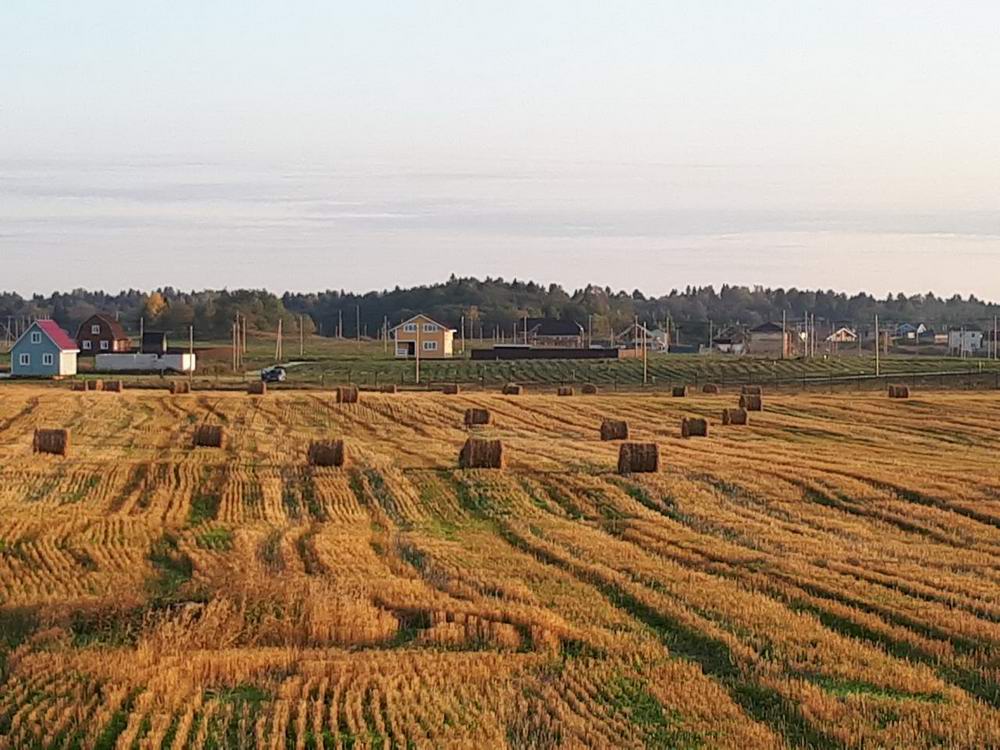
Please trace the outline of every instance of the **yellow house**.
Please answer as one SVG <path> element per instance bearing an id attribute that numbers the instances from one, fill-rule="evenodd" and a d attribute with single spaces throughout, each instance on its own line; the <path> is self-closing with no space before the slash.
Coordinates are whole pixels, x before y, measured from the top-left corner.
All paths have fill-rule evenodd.
<path id="1" fill-rule="evenodd" d="M 404 321 L 390 330 L 394 341 L 394 353 L 396 358 L 414 358 L 419 347 L 421 359 L 450 358 L 453 354 L 453 342 L 455 330 L 437 322 L 425 315 L 419 314 Z"/>

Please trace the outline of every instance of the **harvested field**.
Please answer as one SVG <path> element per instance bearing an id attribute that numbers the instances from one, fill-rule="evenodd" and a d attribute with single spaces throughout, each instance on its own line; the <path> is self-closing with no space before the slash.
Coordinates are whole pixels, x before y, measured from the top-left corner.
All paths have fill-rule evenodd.
<path id="1" fill-rule="evenodd" d="M 712 429 L 706 438 L 685 441 L 677 431 L 681 417 L 720 416 L 719 397 L 604 393 L 574 400 L 532 391 L 514 400 L 498 394 L 367 393 L 360 403 L 339 409 L 326 394 L 277 389 L 263 399 L 207 390 L 179 400 L 160 388 L 98 398 L 33 384 L 0 384 L 0 748 L 422 747 L 543 748 L 983 748 L 1000 746 L 1000 478 L 991 471 L 1000 443 L 1000 401 L 994 393 L 915 392 L 902 404 L 879 393 L 768 395 L 768 408 L 743 429 Z M 456 457 L 468 436 L 462 417 L 471 408 L 488 409 L 495 421 L 487 433 L 503 443 L 503 471 L 457 469 Z M 607 414 L 628 422 L 631 440 L 660 447 L 658 472 L 618 474 L 619 443 L 602 441 L 597 429 Z M 313 443 L 332 435 L 350 437 L 350 461 L 341 470 L 314 469 L 304 459 Z M 36 428 L 71 430 L 72 450 L 65 458 L 33 453 Z M 191 450 L 191 432 L 206 421 L 225 427 L 223 450 Z"/>

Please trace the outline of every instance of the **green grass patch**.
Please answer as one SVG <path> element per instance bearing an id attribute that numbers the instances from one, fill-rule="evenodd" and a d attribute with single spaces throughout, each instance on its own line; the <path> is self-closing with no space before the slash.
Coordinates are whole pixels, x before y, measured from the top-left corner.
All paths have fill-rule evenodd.
<path id="1" fill-rule="evenodd" d="M 696 750 L 703 746 L 703 738 L 701 734 L 684 729 L 682 716 L 676 711 L 667 712 L 640 680 L 624 677 L 616 677 L 605 687 L 604 696 L 609 705 L 628 715 L 630 723 L 642 729 L 645 734 L 645 747 L 680 750 Z"/>
<path id="2" fill-rule="evenodd" d="M 233 546 L 233 533 L 229 528 L 221 526 L 217 526 L 208 529 L 196 535 L 195 540 L 196 544 L 201 548 L 216 551 L 230 551 Z"/>

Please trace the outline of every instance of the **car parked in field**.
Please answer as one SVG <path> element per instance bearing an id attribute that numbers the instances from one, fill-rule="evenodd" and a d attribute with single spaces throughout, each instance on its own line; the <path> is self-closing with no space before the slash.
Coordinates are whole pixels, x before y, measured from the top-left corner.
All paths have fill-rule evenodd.
<path id="1" fill-rule="evenodd" d="M 262 382 L 269 383 L 278 383 L 285 382 L 287 375 L 285 368 L 278 366 L 262 369 L 260 375 Z"/>

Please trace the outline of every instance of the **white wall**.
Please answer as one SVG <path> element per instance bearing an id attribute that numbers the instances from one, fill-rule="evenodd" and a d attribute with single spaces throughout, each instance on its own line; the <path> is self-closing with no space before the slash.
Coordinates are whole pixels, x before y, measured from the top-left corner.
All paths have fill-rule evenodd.
<path id="1" fill-rule="evenodd" d="M 187 353 L 177 354 L 166 354 L 161 357 L 154 354 L 130 353 L 119 353 L 117 354 L 97 354 L 95 360 L 95 370 L 103 372 L 155 372 L 167 370 L 182 372 L 193 372 L 196 368 L 196 355 Z"/>

